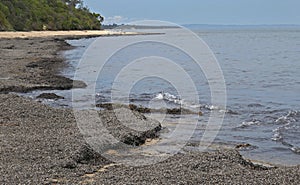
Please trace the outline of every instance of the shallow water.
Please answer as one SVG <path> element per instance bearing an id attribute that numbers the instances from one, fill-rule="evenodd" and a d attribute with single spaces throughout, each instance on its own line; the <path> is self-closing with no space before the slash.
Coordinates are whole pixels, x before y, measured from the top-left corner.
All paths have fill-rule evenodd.
<path id="1" fill-rule="evenodd" d="M 300 100 L 299 96 L 300 90 L 300 30 L 290 29 L 285 30 L 269 29 L 259 29 L 257 30 L 247 30 L 217 31 L 209 33 L 197 32 L 209 45 L 216 55 L 223 70 L 227 86 L 228 94 L 228 109 L 233 110 L 238 115 L 227 115 L 223 126 L 223 130 L 219 135 L 220 141 L 225 140 L 231 142 L 246 142 L 258 147 L 252 150 L 243 152 L 245 155 L 256 159 L 268 161 L 275 163 L 294 165 L 300 163 L 299 149 L 300 145 Z"/>
<path id="2" fill-rule="evenodd" d="M 206 128 L 204 124 L 212 111 L 226 111 L 222 127 L 214 142 L 221 145 L 233 147 L 239 144 L 248 143 L 252 146 L 241 151 L 243 155 L 249 158 L 277 164 L 292 165 L 300 164 L 300 100 L 299 96 L 300 88 L 300 29 L 278 29 L 274 28 L 254 29 L 241 29 L 235 28 L 228 30 L 192 30 L 206 42 L 216 56 L 224 75 L 227 91 L 227 110 L 211 104 L 211 93 L 205 76 L 200 70 L 194 70 L 194 66 L 188 62 L 188 57 L 164 46 L 148 43 L 138 46 L 139 53 L 132 51 L 119 53 L 112 61 L 108 62 L 96 80 L 89 80 L 89 73 L 81 74 L 82 78 L 89 84 L 96 83 L 95 95 L 97 103 L 111 102 L 112 84 L 117 73 L 133 58 L 149 52 L 159 56 L 164 55 L 175 58 L 193 78 L 199 95 L 199 104 L 193 104 L 180 97 L 175 87 L 167 81 L 157 78 L 145 78 L 134 85 L 130 92 L 130 103 L 151 107 L 177 107 L 184 106 L 191 109 L 203 111 L 204 115 L 200 117 L 193 115 L 184 115 L 183 120 L 189 122 L 195 119 L 198 123 L 196 129 L 192 133 L 190 143 L 199 143 Z M 69 59 L 71 67 L 61 72 L 71 78 L 77 68 L 78 62 L 88 47 L 95 39 L 84 39 L 80 40 L 69 41 L 70 45 L 81 46 L 74 50 L 65 52 L 65 56 Z M 70 106 L 71 91 L 56 91 L 54 92 L 67 98 L 49 104 Z M 99 38 L 102 44 L 108 46 L 112 43 L 132 37 L 105 37 Z M 168 116 L 163 123 L 169 130 L 175 129 L 178 116 Z M 93 104 L 88 97 L 82 96 L 80 108 Z M 179 135 L 177 142 L 183 142 L 184 134 L 191 134 L 183 128 Z M 175 76 L 173 80 L 184 86 L 186 82 Z M 175 33 L 177 39 L 183 39 L 189 35 Z M 127 99 L 121 91 L 117 99 Z M 147 36 L 137 36 L 146 39 L 162 36 Z M 101 56 L 101 51 L 93 54 L 93 57 Z M 41 92 L 33 92 L 33 96 Z M 94 67 L 88 65 L 89 69 Z M 192 96 L 192 92 L 187 91 Z M 158 67 L 164 68 L 164 65 Z"/>

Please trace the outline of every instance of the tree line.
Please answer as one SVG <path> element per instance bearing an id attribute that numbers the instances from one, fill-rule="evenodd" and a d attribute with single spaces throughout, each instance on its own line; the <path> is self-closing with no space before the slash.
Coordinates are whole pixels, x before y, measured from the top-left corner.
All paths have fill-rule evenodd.
<path id="1" fill-rule="evenodd" d="M 103 17 L 99 14 L 91 12 L 88 8 L 84 6 L 82 0 L 0 0 L 0 30 L 3 31 L 13 30 L 17 31 L 46 30 L 96 30 L 101 29 L 101 22 L 103 21 Z"/>

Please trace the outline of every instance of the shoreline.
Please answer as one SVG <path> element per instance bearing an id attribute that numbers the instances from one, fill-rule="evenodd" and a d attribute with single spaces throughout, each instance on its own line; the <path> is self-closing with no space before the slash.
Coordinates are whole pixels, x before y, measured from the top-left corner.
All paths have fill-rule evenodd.
<path id="1" fill-rule="evenodd" d="M 252 163 L 246 160 L 235 150 L 225 150 L 212 152 L 177 154 L 163 162 L 153 165 L 142 167 L 129 167 L 122 165 L 115 165 L 95 152 L 86 145 L 82 135 L 77 127 L 72 110 L 60 108 L 56 109 L 29 99 L 6 93 L 15 92 L 27 92 L 33 90 L 59 89 L 57 90 L 69 89 L 73 87 L 73 81 L 57 74 L 59 70 L 67 65 L 65 60 L 58 52 L 68 49 L 73 49 L 63 40 L 72 38 L 77 39 L 92 36 L 72 36 L 68 35 L 52 36 L 43 37 L 11 38 L 0 38 L 0 50 L 1 54 L 0 65 L 1 74 L 0 87 L 0 149 L 1 160 L 0 172 L 3 176 L 2 183 L 35 183 L 50 184 L 54 183 L 65 184 L 95 184 L 99 183 L 110 184 L 139 183 L 169 184 L 181 182 L 185 184 L 232 183 L 236 184 L 243 183 L 277 183 L 298 184 L 300 180 L 300 166 L 267 168 Z M 126 135 L 126 129 L 116 129 L 118 135 Z M 108 110 L 101 113 L 108 119 L 111 114 Z M 78 82 L 78 87 L 84 87 L 83 82 Z M 112 125 L 111 130 L 116 127 Z"/>
<path id="2" fill-rule="evenodd" d="M 68 40 L 99 37 L 106 36 L 133 36 L 144 35 L 163 34 L 161 33 L 152 33 L 130 32 L 104 30 L 92 31 L 42 31 L 20 32 L 0 32 L 0 55 L 2 56 L 0 59 L 1 66 L 0 67 L 1 72 L 0 77 L 0 93 L 19 92 L 24 93 L 36 90 L 69 90 L 73 88 L 83 88 L 87 85 L 81 81 L 75 81 L 58 74 L 60 70 L 68 65 L 65 61 L 64 56 L 61 56 L 61 52 L 75 48 L 65 41 Z M 18 67 L 14 68 L 11 62 L 6 62 L 11 59 Z"/>
<path id="3" fill-rule="evenodd" d="M 134 32 L 124 32 L 120 31 L 102 30 L 81 30 L 79 31 L 39 31 L 19 32 L 12 32 L 14 31 L 8 32 L 0 32 L 0 38 L 34 38 L 41 37 L 39 38 L 52 37 L 63 37 L 67 38 L 86 37 L 91 37 L 110 36 L 116 36 L 135 35 L 139 35 L 142 33 Z"/>
<path id="4" fill-rule="evenodd" d="M 81 88 L 86 86 L 84 82 L 78 81 L 74 81 L 71 79 L 59 75 L 59 70 L 67 65 L 64 58 L 58 53 L 61 51 L 71 49 L 73 48 L 62 39 L 54 37 L 52 38 L 0 38 L 0 51 L 1 56 L 0 61 L 2 65 L 0 67 L 1 72 L 0 77 L 0 93 L 19 92 L 24 93 L 35 90 L 52 90 L 56 89 L 61 90 L 65 90 L 73 88 Z"/>

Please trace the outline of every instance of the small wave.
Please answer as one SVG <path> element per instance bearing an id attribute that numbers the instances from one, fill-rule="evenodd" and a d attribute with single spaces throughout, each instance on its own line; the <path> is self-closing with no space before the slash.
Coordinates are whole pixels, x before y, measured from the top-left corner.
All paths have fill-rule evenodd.
<path id="1" fill-rule="evenodd" d="M 160 93 L 154 98 L 158 100 L 163 100 L 164 99 L 164 95 L 161 93 Z"/>
<path id="2" fill-rule="evenodd" d="M 235 111 L 229 109 L 218 107 L 220 106 L 212 105 L 200 105 L 200 107 L 199 105 L 200 109 L 204 109 L 210 111 L 217 111 L 228 114 L 234 115 L 238 115 L 239 113 Z"/>
<path id="3" fill-rule="evenodd" d="M 212 110 L 223 110 L 219 107 L 214 105 L 203 105 L 200 107 L 211 111 Z"/>
<path id="4" fill-rule="evenodd" d="M 261 121 L 257 120 L 252 120 L 254 121 L 250 121 L 246 122 L 248 121 L 242 122 L 243 123 L 236 128 L 246 128 L 250 127 L 254 125 L 260 125 L 261 123 Z"/>
<path id="5" fill-rule="evenodd" d="M 238 115 L 239 113 L 235 111 L 228 109 L 226 111 L 227 114 Z"/>
<path id="6" fill-rule="evenodd" d="M 279 118 L 275 120 L 275 123 L 278 123 L 288 125 L 293 122 L 299 121 L 298 120 L 300 117 L 300 112 L 298 111 L 290 111 L 287 115 L 279 117 Z"/>
<path id="7" fill-rule="evenodd" d="M 159 95 L 158 93 L 154 99 L 159 100 L 166 100 L 170 102 L 172 102 L 176 104 L 182 105 L 184 102 L 184 100 L 180 99 L 180 98 L 172 94 L 168 93 L 159 93 Z"/>
<path id="8" fill-rule="evenodd" d="M 281 132 L 281 129 L 283 128 L 279 127 L 273 130 L 273 137 L 271 139 L 274 141 L 282 141 L 283 140 L 283 136 Z"/>
<path id="9" fill-rule="evenodd" d="M 300 126 L 296 125 L 300 117 L 300 112 L 298 111 L 289 111 L 286 116 L 282 116 L 276 119 L 275 122 L 276 124 L 280 124 L 282 125 L 273 130 L 273 135 L 272 140 L 277 142 L 281 142 L 283 145 L 287 146 L 295 153 L 300 154 L 300 148 L 293 144 L 292 143 L 294 142 L 287 141 L 291 139 L 290 136 L 286 135 L 288 133 L 292 130 L 296 130 L 300 128 L 298 127 Z"/>
<path id="10" fill-rule="evenodd" d="M 292 147 L 291 149 L 294 153 L 299 154 L 300 154 L 300 148 L 298 147 Z"/>
<path id="11" fill-rule="evenodd" d="M 97 93 L 95 94 L 96 98 L 104 98 L 102 99 L 107 98 L 105 96 L 99 93 Z"/>
<path id="12" fill-rule="evenodd" d="M 156 94 L 154 100 L 165 100 L 173 103 L 179 105 L 184 108 L 193 110 L 193 111 L 197 110 L 202 109 L 210 111 L 217 111 L 224 112 L 228 114 L 237 115 L 238 113 L 238 112 L 224 108 L 221 107 L 216 105 L 202 104 L 194 104 L 190 102 L 188 102 L 175 95 L 168 93 L 162 93 L 164 92 Z"/>

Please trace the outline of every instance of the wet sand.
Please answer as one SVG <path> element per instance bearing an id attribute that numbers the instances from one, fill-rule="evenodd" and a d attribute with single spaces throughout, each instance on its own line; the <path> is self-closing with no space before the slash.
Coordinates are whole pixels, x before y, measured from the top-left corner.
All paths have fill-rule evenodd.
<path id="1" fill-rule="evenodd" d="M 73 49 L 63 40 L 72 36 L 67 35 L 63 36 L 32 37 L 20 38 L 0 38 L 0 122 L 0 184 L 300 184 L 300 166 L 294 167 L 275 167 L 269 168 L 256 165 L 246 160 L 236 150 L 224 150 L 213 152 L 178 154 L 160 163 L 142 167 L 131 167 L 113 163 L 92 150 L 86 143 L 76 124 L 74 113 L 71 109 L 54 108 L 10 93 L 14 92 L 26 92 L 38 89 L 69 89 L 74 88 L 72 80 L 58 75 L 58 71 L 67 65 L 59 52 L 66 49 Z M 157 137 L 157 132 L 160 127 L 159 123 L 152 122 L 154 129 L 147 132 L 138 132 L 122 127 L 110 110 L 100 112 L 100 116 L 108 122 L 107 126 L 112 134 L 128 144 L 138 145 Z M 138 123 L 138 119 L 145 119 L 142 115 L 132 118 L 134 123 Z M 75 87 L 85 87 L 84 82 L 75 82 Z"/>

